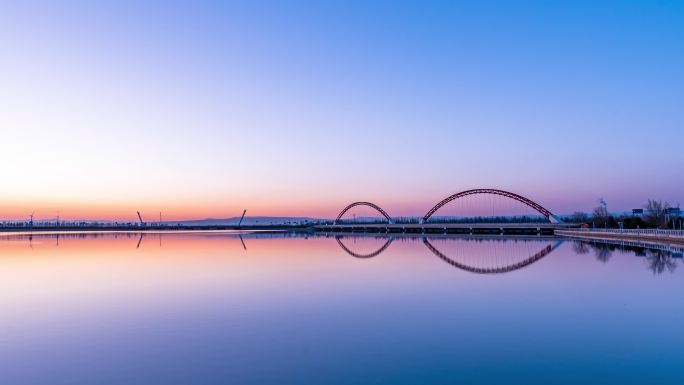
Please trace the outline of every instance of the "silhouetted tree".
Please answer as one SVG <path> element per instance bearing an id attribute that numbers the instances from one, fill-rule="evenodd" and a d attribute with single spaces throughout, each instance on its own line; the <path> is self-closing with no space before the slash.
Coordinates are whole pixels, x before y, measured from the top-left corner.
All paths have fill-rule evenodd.
<path id="1" fill-rule="evenodd" d="M 664 202 L 659 200 L 653 200 L 649 199 L 647 203 L 644 207 L 646 210 L 646 216 L 645 218 L 646 222 L 654 226 L 658 227 L 666 225 L 666 213 L 670 206 L 668 202 Z"/>
<path id="2" fill-rule="evenodd" d="M 592 218 L 595 223 L 599 226 L 603 226 L 607 224 L 610 216 L 606 206 L 602 205 L 600 205 L 594 208 Z"/>
<path id="3" fill-rule="evenodd" d="M 626 217 L 621 217 L 620 219 L 624 224 L 624 228 L 629 228 L 633 229 L 638 228 L 644 228 L 646 224 L 641 217 L 631 216 L 624 216 Z"/>
<path id="4" fill-rule="evenodd" d="M 585 223 L 589 222 L 589 215 L 584 212 L 576 211 L 569 217 L 568 218 L 569 222 L 574 223 Z"/>

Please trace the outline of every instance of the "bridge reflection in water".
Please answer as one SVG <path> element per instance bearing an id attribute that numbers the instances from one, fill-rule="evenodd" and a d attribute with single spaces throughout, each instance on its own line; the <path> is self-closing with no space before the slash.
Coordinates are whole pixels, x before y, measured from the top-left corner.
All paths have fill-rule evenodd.
<path id="1" fill-rule="evenodd" d="M 356 258 L 365 259 L 374 257 L 380 254 L 385 251 L 394 240 L 394 237 L 389 237 L 381 247 L 376 250 L 369 253 L 361 253 L 355 252 L 348 248 L 342 241 L 343 237 L 341 236 L 336 236 L 335 238 L 340 247 L 347 253 L 352 256 Z"/>
<path id="2" fill-rule="evenodd" d="M 479 259 L 476 264 L 466 262 L 461 259 L 468 260 L 469 255 L 453 256 L 448 256 L 439 250 L 429 242 L 427 238 L 423 238 L 423 242 L 428 249 L 435 255 L 449 264 L 459 269 L 473 273 L 482 274 L 497 274 L 510 272 L 521 269 L 534 263 L 540 260 L 552 252 L 564 242 L 560 240 L 552 244 L 548 244 L 540 250 L 533 254 L 522 254 L 514 253 L 509 255 L 507 259 L 495 254 L 494 261 L 490 261 L 488 257 L 474 256 Z M 531 241 L 522 241 L 526 243 Z"/>
<path id="3" fill-rule="evenodd" d="M 335 243 L 347 254 L 360 259 L 373 258 L 388 250 L 394 242 L 421 244 L 434 255 L 456 268 L 476 274 L 497 274 L 511 272 L 536 263 L 556 250 L 565 241 L 571 242 L 571 250 L 578 256 L 593 253 L 596 260 L 602 263 L 608 263 L 615 252 L 642 257 L 646 267 L 656 275 L 668 272 L 673 273 L 684 258 L 684 246 L 664 243 L 611 240 L 576 240 L 572 238 L 553 236 L 502 236 L 492 235 L 410 234 L 390 235 L 353 233 L 349 234 L 310 232 L 264 232 L 198 231 L 192 232 L 94 232 L 38 233 L 0 233 L 0 255 L 5 247 L 24 247 L 29 250 L 59 247 L 62 241 L 72 245 L 76 241 L 85 241 L 79 247 L 85 248 L 116 250 L 134 250 L 148 253 L 150 246 L 160 249 L 160 253 L 179 242 L 198 242 L 202 240 L 212 243 L 233 239 L 242 252 L 248 252 L 250 242 L 265 239 L 302 238 L 306 239 L 335 238 Z M 166 245 L 166 239 L 170 241 L 170 245 Z M 374 243 L 371 248 L 368 243 Z"/>
<path id="4" fill-rule="evenodd" d="M 471 273 L 482 274 L 497 274 L 506 273 L 521 269 L 541 260 L 559 247 L 564 241 L 553 238 L 547 240 L 527 239 L 481 238 L 460 238 L 450 237 L 436 238 L 431 242 L 428 237 L 422 237 L 421 241 L 431 253 L 452 266 Z M 344 236 L 337 235 L 335 239 L 339 246 L 348 254 L 356 258 L 366 259 L 380 255 L 395 241 L 396 237 L 372 237 L 379 240 L 384 240 L 380 247 L 370 252 L 353 251 L 343 242 Z M 455 252 L 447 254 L 439 249 L 434 245 L 435 241 L 456 244 L 462 246 L 456 248 Z M 502 242 L 507 246 L 501 247 Z M 361 237 L 367 239 L 371 237 Z"/>

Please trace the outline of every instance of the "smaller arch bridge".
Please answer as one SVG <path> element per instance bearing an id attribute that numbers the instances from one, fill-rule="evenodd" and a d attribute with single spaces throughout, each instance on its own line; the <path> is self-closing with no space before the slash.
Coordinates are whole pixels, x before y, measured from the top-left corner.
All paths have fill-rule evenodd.
<path id="1" fill-rule="evenodd" d="M 394 224 L 393 220 L 382 208 L 370 202 L 361 201 L 359 202 L 355 202 L 350 204 L 343 209 L 337 217 L 333 223 L 338 224 L 343 215 L 349 210 L 354 207 L 359 206 L 367 206 L 372 208 L 379 212 L 388 222 L 390 224 Z"/>
<path id="2" fill-rule="evenodd" d="M 471 195 L 484 194 L 488 194 L 497 195 L 512 199 L 522 203 L 535 210 L 548 218 L 551 223 L 556 224 L 561 222 L 555 217 L 553 213 L 539 204 L 523 196 L 507 191 L 496 189 L 471 189 L 454 194 L 442 200 L 433 207 L 425 214 L 421 220 L 421 224 L 426 223 L 430 218 L 434 214 L 442 207 L 450 202 L 463 197 Z"/>

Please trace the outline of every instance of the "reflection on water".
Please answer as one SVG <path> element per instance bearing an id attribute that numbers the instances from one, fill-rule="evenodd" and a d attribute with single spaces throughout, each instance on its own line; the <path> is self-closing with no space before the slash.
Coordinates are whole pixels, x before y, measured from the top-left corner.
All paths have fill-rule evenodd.
<path id="1" fill-rule="evenodd" d="M 511 272 L 525 267 L 542 259 L 559 247 L 565 241 L 556 237 L 522 237 L 518 238 L 508 237 L 460 237 L 456 236 L 436 237 L 428 237 L 422 236 L 420 239 L 431 253 L 453 266 L 465 271 L 482 274 L 495 274 Z M 653 245 L 634 243 L 616 242 L 593 240 L 573 240 L 571 249 L 578 255 L 586 254 L 593 250 L 597 260 L 606 264 L 611 258 L 615 250 L 646 258 L 648 269 L 655 274 L 661 274 L 665 271 L 674 272 L 677 266 L 677 259 L 682 259 L 684 247 L 669 246 L 657 248 Z M 357 235 L 349 236 L 335 235 L 334 237 L 340 248 L 353 257 L 363 259 L 376 257 L 381 254 L 396 240 L 396 236 L 377 236 Z M 368 252 L 358 252 L 353 250 L 344 243 L 345 238 L 355 239 L 359 238 L 368 239 L 377 239 L 380 246 L 375 250 Z M 455 245 L 455 252 L 449 257 L 432 244 L 437 242 Z M 481 245 L 480 250 L 475 250 L 471 244 Z M 414 237 L 405 237 L 414 241 L 419 238 Z M 505 247 L 495 247 L 501 243 L 505 243 Z"/>
<path id="2" fill-rule="evenodd" d="M 334 236 L 339 246 L 348 254 L 356 258 L 365 259 L 374 257 L 384 252 L 395 239 L 394 237 L 384 237 L 382 245 L 378 249 L 368 253 L 361 253 L 355 252 L 349 249 L 342 241 L 343 237 L 341 236 Z"/>
<path id="3" fill-rule="evenodd" d="M 604 263 L 608 262 L 611 258 L 616 250 L 636 256 L 645 258 L 647 262 L 646 266 L 652 271 L 654 275 L 659 275 L 666 271 L 672 273 L 674 272 L 677 266 L 677 260 L 681 261 L 684 254 L 684 246 L 679 246 L 633 242 L 600 240 L 575 240 L 573 246 L 573 251 L 578 254 L 586 254 L 593 250 L 597 260 Z"/>
<path id="4" fill-rule="evenodd" d="M 459 248 L 458 257 L 448 256 L 439 250 L 425 237 L 423 242 L 433 254 L 451 265 L 463 270 L 474 273 L 485 274 L 495 274 L 506 273 L 521 269 L 542 259 L 558 247 L 563 241 L 558 241 L 553 244 L 547 244 L 532 254 L 530 250 L 530 245 L 531 241 L 517 242 L 508 245 L 503 252 L 504 256 L 497 255 L 497 249 L 490 250 L 483 253 L 473 253 L 471 248 Z M 488 240 L 487 245 L 496 244 L 496 242 L 511 242 L 507 239 L 502 240 Z M 520 244 L 527 246 L 524 251 L 520 252 L 514 248 Z M 472 242 L 472 240 L 465 240 L 465 242 Z"/>
<path id="5" fill-rule="evenodd" d="M 534 242 L 535 238 L 528 238 L 523 240 L 499 237 L 484 238 L 462 237 L 449 236 L 436 239 L 448 245 L 453 244 L 458 246 L 455 252 L 456 256 L 448 256 L 434 246 L 435 240 L 430 241 L 428 237 L 422 237 L 422 242 L 430 252 L 451 265 L 462 270 L 474 273 L 489 274 L 505 273 L 520 269 L 541 259 L 550 253 L 561 244 L 562 240 L 554 239 L 553 244 L 546 244 L 534 253 L 530 253 L 530 248 Z M 373 238 L 382 240 L 381 246 L 372 252 L 354 252 L 343 243 L 344 236 L 336 235 L 335 239 L 340 247 L 348 254 L 356 258 L 365 259 L 377 256 L 385 251 L 396 238 L 392 236 Z M 502 242 L 508 242 L 501 252 L 495 247 L 490 247 Z M 475 250 L 472 245 L 485 246 L 483 250 Z M 523 251 L 519 250 L 520 245 L 526 246 Z M 522 260 L 514 261 L 522 255 Z M 371 238 L 362 235 L 363 238 Z"/>
<path id="6" fill-rule="evenodd" d="M 679 246 L 568 240 L 552 237 L 371 236 L 274 233 L 200 232 L 196 233 L 92 233 L 0 235 L 0 373 L 4 383 L 13 384 L 286 383 L 483 383 L 604 383 L 682 383 L 681 359 L 684 355 L 684 310 L 678 303 L 684 284 L 677 268 L 684 251 Z"/>

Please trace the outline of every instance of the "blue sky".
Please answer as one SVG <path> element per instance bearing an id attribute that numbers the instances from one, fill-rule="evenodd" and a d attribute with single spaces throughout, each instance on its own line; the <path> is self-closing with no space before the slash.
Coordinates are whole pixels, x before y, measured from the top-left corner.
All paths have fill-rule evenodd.
<path id="1" fill-rule="evenodd" d="M 613 210 L 630 209 L 653 197 L 678 202 L 684 190 L 682 147 L 684 140 L 684 2 L 250 2 L 59 2 L 23 2 L 0 4 L 0 80 L 1 176 L 0 217 L 12 217 L 34 209 L 46 216 L 122 217 L 134 209 L 169 212 L 172 218 L 232 215 L 249 206 L 254 214 L 332 216 L 351 200 L 372 200 L 398 215 L 419 214 L 448 194 L 473 187 L 499 187 L 527 195 L 555 211 L 590 210 L 602 196 Z"/>

